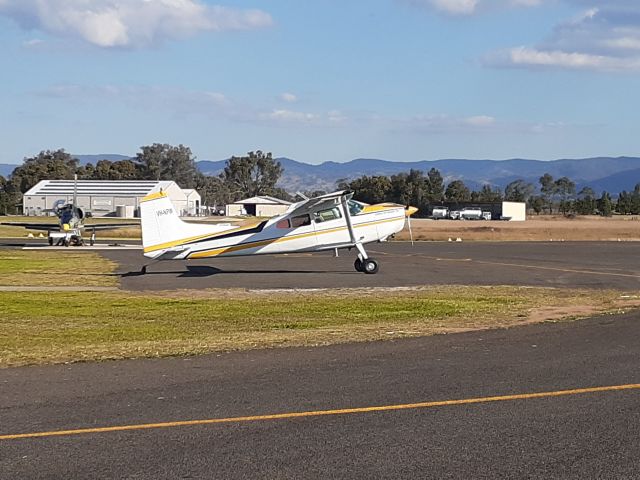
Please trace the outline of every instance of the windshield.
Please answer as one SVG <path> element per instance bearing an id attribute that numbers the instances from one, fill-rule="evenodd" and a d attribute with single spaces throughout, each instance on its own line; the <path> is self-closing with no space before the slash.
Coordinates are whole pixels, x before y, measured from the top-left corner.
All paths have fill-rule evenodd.
<path id="1" fill-rule="evenodd" d="M 364 209 L 365 205 L 359 202 L 353 200 L 349 200 L 348 202 L 349 212 L 351 216 L 359 214 L 363 209 Z"/>
<path id="2" fill-rule="evenodd" d="M 71 221 L 73 217 L 72 212 L 69 210 L 64 210 L 61 215 L 60 218 L 61 223 L 64 224 L 69 224 Z"/>

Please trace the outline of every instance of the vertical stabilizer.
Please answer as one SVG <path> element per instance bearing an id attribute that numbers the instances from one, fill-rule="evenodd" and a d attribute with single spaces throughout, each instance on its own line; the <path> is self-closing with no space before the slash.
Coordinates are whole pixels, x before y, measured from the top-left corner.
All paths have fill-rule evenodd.
<path id="1" fill-rule="evenodd" d="M 145 256 L 154 258 L 169 250 L 179 249 L 186 243 L 199 240 L 234 227 L 229 226 L 189 223 L 185 222 L 180 219 L 174 206 L 167 194 L 161 191 L 161 192 L 151 194 L 143 198 L 140 203 L 140 209 L 143 247 Z"/>

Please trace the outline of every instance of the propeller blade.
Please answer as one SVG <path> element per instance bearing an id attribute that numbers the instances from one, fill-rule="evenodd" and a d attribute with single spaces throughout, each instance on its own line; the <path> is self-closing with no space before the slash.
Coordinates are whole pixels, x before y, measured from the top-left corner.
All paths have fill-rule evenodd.
<path id="1" fill-rule="evenodd" d="M 411 215 L 407 215 L 409 216 L 406 216 L 407 224 L 409 231 L 410 234 L 410 238 L 412 246 L 414 246 L 414 242 L 411 224 Z"/>

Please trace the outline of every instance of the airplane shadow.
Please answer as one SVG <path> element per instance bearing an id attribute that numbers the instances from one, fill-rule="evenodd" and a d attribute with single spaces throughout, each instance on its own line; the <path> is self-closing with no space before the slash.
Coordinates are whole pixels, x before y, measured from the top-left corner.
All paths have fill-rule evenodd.
<path id="1" fill-rule="evenodd" d="M 132 271 L 120 274 L 122 278 L 133 277 L 138 277 L 148 275 L 175 275 L 180 278 L 189 278 L 206 277 L 224 274 L 246 274 L 250 275 L 255 274 L 317 274 L 322 273 L 349 274 L 353 272 L 339 271 L 300 270 L 285 270 L 281 269 L 259 270 L 243 270 L 239 269 L 229 270 L 222 270 L 218 268 L 209 266 L 187 266 L 185 271 L 169 271 L 165 270 L 161 271 Z"/>

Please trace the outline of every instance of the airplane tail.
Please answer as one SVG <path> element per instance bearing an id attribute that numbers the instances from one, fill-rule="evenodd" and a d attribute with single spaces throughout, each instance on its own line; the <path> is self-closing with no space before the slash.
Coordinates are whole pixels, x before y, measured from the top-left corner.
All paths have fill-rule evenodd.
<path id="1" fill-rule="evenodd" d="M 202 239 L 233 227 L 229 226 L 189 223 L 180 219 L 174 206 L 167 194 L 161 191 L 147 196 L 140 201 L 140 209 L 143 247 L 145 256 L 152 258 L 158 258 L 164 254 L 179 253 L 185 249 L 184 245 L 189 242 Z"/>

